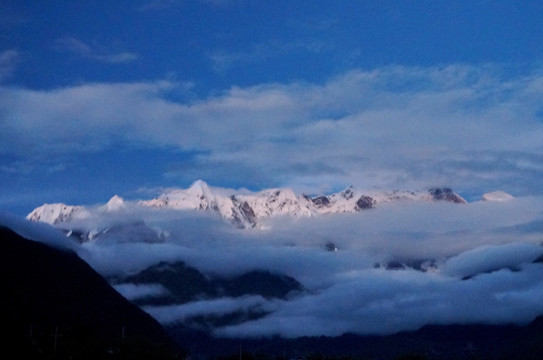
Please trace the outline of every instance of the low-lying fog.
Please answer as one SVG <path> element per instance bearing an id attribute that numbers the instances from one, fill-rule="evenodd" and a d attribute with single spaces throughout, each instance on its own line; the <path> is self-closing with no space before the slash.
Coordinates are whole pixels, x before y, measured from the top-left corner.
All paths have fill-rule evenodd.
<path id="1" fill-rule="evenodd" d="M 76 250 L 82 258 L 104 276 L 134 273 L 161 261 L 182 261 L 206 274 L 233 276 L 251 270 L 260 269 L 292 276 L 302 283 L 308 292 L 285 300 L 268 300 L 259 296 L 207 299 L 181 305 L 144 308 L 165 325 L 196 315 L 222 314 L 255 307 L 270 313 L 265 317 L 236 325 L 217 328 L 215 334 L 223 336 L 265 336 L 277 334 L 288 337 L 308 335 L 339 335 L 346 332 L 365 334 L 383 334 L 416 329 L 426 324 L 473 323 L 527 323 L 543 312 L 543 262 L 534 261 L 543 255 L 543 197 L 524 197 L 505 202 L 474 202 L 467 204 L 453 204 L 444 202 L 391 204 L 353 214 L 340 214 L 310 218 L 272 218 L 265 224 L 266 230 L 240 230 L 212 215 L 187 211 L 144 209 L 122 211 L 116 214 L 99 215 L 64 226 L 91 229 L 142 220 L 159 235 L 156 242 L 143 241 L 132 233 L 120 231 L 80 244 L 44 224 L 32 224 L 4 214 L 0 221 L 27 237 Z M 125 284 L 116 289 L 129 298 L 164 291 L 159 285 L 141 286 Z M 398 270 L 386 269 L 392 263 L 409 265 Z"/>

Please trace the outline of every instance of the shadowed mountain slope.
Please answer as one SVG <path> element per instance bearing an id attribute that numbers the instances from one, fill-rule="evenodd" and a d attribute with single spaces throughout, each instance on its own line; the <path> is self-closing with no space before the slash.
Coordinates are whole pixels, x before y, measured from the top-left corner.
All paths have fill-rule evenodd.
<path id="1" fill-rule="evenodd" d="M 0 253 L 1 286 L 3 293 L 1 300 L 1 321 L 5 344 L 2 349 L 7 353 L 18 354 L 18 358 L 93 359 L 140 359 L 168 359 L 181 357 L 181 353 L 160 325 L 148 315 L 120 295 L 98 274 L 74 253 L 55 249 L 43 244 L 25 239 L 5 227 L 0 227 L 0 242 L 2 246 Z"/>
<path id="2" fill-rule="evenodd" d="M 160 295 L 156 298 L 145 298 L 134 301 L 139 305 L 154 305 L 179 304 L 206 298 L 209 299 L 223 297 L 239 297 L 249 295 L 259 295 L 265 298 L 277 298 L 284 299 L 290 294 L 304 291 L 303 286 L 295 278 L 280 274 L 274 274 L 267 271 L 251 271 L 235 277 L 225 278 L 217 276 L 207 277 L 199 271 L 181 262 L 170 263 L 162 262 L 146 269 L 134 275 L 117 279 L 112 279 L 114 283 L 124 282 L 138 284 L 159 284 L 168 290 L 167 294 Z"/>

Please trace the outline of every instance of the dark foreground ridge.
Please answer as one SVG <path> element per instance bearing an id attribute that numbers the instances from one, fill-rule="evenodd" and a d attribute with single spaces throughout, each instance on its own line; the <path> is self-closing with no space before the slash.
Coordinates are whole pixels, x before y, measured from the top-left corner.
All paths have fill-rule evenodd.
<path id="1" fill-rule="evenodd" d="M 204 359 L 235 360 L 276 360 L 280 359 L 319 360 L 457 360 L 465 359 L 474 360 L 543 360 L 543 317 L 539 317 L 527 326 L 501 325 L 432 325 L 413 332 L 403 332 L 386 336 L 363 336 L 349 333 L 338 337 L 306 337 L 287 339 L 277 337 L 261 339 L 224 339 L 213 338 L 203 333 L 198 334 L 193 331 L 188 331 L 180 325 L 168 328 L 172 334 L 191 350 L 189 356 Z"/>
<path id="2" fill-rule="evenodd" d="M 1 250 L 0 254 L 1 300 L 2 353 L 15 354 L 15 358 L 54 359 L 162 359 L 181 358 L 183 354 L 161 326 L 147 314 L 121 296 L 97 273 L 74 253 L 55 249 L 39 243 L 25 239 L 5 227 L 0 227 Z"/>

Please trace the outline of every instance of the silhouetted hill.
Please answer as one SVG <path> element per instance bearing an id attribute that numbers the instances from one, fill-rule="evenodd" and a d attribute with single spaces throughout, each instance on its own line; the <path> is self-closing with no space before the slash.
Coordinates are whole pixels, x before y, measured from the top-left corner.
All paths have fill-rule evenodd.
<path id="1" fill-rule="evenodd" d="M 275 274 L 268 271 L 251 271 L 234 277 L 206 276 L 196 269 L 186 265 L 182 262 L 162 262 L 146 269 L 134 275 L 123 278 L 111 279 L 112 283 L 161 284 L 167 291 L 161 294 L 135 299 L 134 303 L 140 306 L 174 305 L 207 299 L 214 299 L 226 297 L 241 297 L 249 295 L 257 295 L 268 299 L 275 298 L 283 299 L 304 291 L 303 285 L 293 278 L 282 274 Z M 181 326 L 191 329 L 207 329 L 211 331 L 214 327 L 238 324 L 242 322 L 257 319 L 264 316 L 268 313 L 258 308 L 250 308 L 244 311 L 237 310 L 219 315 L 211 314 L 206 316 L 198 315 L 185 318 Z"/>
<path id="2" fill-rule="evenodd" d="M 304 291 L 303 286 L 295 279 L 286 275 L 269 273 L 269 271 L 251 271 L 238 276 L 228 278 L 218 277 L 207 277 L 195 268 L 188 266 L 182 262 L 162 262 L 146 269 L 134 275 L 122 278 L 112 279 L 115 284 L 124 282 L 138 284 L 161 284 L 169 293 L 154 297 L 139 299 L 135 301 L 138 305 L 154 305 L 179 304 L 206 298 L 210 299 L 220 297 L 238 297 L 248 295 L 259 295 L 266 298 L 277 298 L 284 299 L 291 293 Z"/>
<path id="3" fill-rule="evenodd" d="M 161 359 L 181 357 L 181 353 L 162 327 L 151 317 L 117 293 L 104 279 L 74 253 L 60 250 L 23 238 L 7 228 L 0 227 L 1 249 L 0 253 L 1 303 L 1 320 L 4 343 L 1 350 L 5 353 L 16 354 L 16 358 L 95 359 L 141 359 Z"/>
<path id="4" fill-rule="evenodd" d="M 436 325 L 426 326 L 417 331 L 399 333 L 386 336 L 364 336 L 353 334 L 346 334 L 336 337 L 304 337 L 289 339 L 277 337 L 258 339 L 237 339 L 215 338 L 203 332 L 197 333 L 179 324 L 169 327 L 168 331 L 184 346 L 191 349 L 191 355 L 224 360 L 236 360 L 240 358 L 240 349 L 242 360 L 291 359 L 321 360 L 348 359 L 410 360 L 458 360 L 462 359 L 479 360 L 543 360 L 543 317 L 539 317 L 526 326 L 502 325 Z"/>

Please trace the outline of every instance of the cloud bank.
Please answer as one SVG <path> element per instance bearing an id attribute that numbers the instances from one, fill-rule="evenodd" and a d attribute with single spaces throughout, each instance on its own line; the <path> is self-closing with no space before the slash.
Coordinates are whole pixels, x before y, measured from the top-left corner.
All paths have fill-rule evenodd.
<path id="1" fill-rule="evenodd" d="M 368 71 L 353 70 L 337 76 L 321 84 L 312 83 L 266 84 L 246 88 L 233 87 L 228 91 L 203 97 L 178 95 L 191 92 L 185 85 L 170 81 L 130 83 L 92 83 L 52 90 L 33 90 L 21 88 L 0 88 L 0 110 L 3 115 L 0 153 L 17 154 L 16 159 L 36 164 L 38 159 L 68 157 L 72 154 L 97 153 L 126 148 L 170 148 L 192 153 L 190 160 L 164 169 L 164 176 L 189 183 L 199 178 L 253 187 L 289 186 L 306 193 L 328 191 L 351 184 L 361 187 L 408 188 L 447 185 L 462 193 L 480 193 L 489 189 L 501 189 L 518 196 L 540 192 L 539 180 L 543 174 L 541 105 L 539 100 L 543 87 L 541 70 L 526 71 L 523 76 L 507 77 L 499 66 L 470 67 L 464 64 L 430 68 L 391 66 Z"/>
<path id="2" fill-rule="evenodd" d="M 363 334 L 388 334 L 405 330 L 415 330 L 427 324 L 465 324 L 474 323 L 497 324 L 524 324 L 543 314 L 543 264 L 540 260 L 543 254 L 542 197 L 513 198 L 506 202 L 479 201 L 466 204 L 400 202 L 357 213 L 295 219 L 277 217 L 269 220 L 267 230 L 239 230 L 213 216 L 181 210 L 140 209 L 98 214 L 64 226 L 88 229 L 133 223 L 140 218 L 149 229 L 164 235 L 161 241 L 149 241 L 122 231 L 107 232 L 103 236 L 73 247 L 94 268 L 106 277 L 132 274 L 163 261 L 182 261 L 208 275 L 233 276 L 257 269 L 292 276 L 302 283 L 306 291 L 283 300 L 253 296 L 207 299 L 172 306 L 148 306 L 144 309 L 167 326 L 193 318 L 256 311 L 267 315 L 255 320 L 245 320 L 236 325 L 216 327 L 214 335 L 232 337 L 281 335 L 286 337 L 336 335 L 348 332 Z M 156 284 L 140 285 L 125 283 L 117 286 L 118 291 L 131 299 L 163 294 L 165 290 Z M 326 251 L 327 242 L 334 242 L 338 251 Z M 395 262 L 403 265 L 390 267 Z"/>
<path id="3" fill-rule="evenodd" d="M 64 234 L 46 224 L 40 223 L 30 223 L 25 220 L 5 212 L 0 212 L 0 227 L 6 227 L 10 229 L 27 239 L 47 244 L 55 248 L 63 250 L 75 251 L 81 256 L 85 256 L 85 250 L 80 247 L 80 246 L 64 236 Z"/>
<path id="4" fill-rule="evenodd" d="M 527 323 L 542 313 L 543 307 L 538 300 L 543 296 L 543 285 L 540 280 L 543 273 L 543 266 L 539 265 L 525 265 L 519 273 L 504 270 L 486 275 L 482 275 L 473 281 L 458 281 L 413 271 L 366 270 L 350 274 L 348 278 L 312 296 L 308 296 L 283 303 L 277 311 L 262 319 L 235 326 L 221 328 L 216 331 L 217 335 L 241 337 L 267 336 L 278 334 L 289 337 L 329 335 L 338 336 L 347 332 L 363 334 L 388 334 L 406 330 L 414 330 L 428 324 L 447 324 L 484 323 L 488 324 Z"/>

